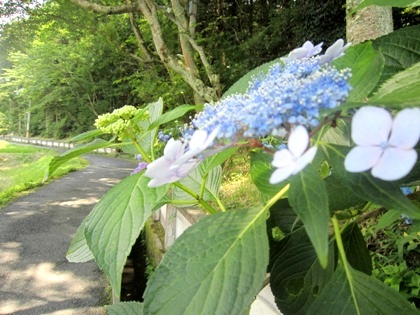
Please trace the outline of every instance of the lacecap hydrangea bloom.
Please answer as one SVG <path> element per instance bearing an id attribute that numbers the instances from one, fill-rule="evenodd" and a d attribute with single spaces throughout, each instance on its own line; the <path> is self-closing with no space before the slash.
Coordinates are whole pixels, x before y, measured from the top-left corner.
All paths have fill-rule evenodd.
<path id="1" fill-rule="evenodd" d="M 335 58 L 339 57 L 348 46 L 340 39 L 328 51 L 328 56 L 316 56 L 321 50 L 321 44 L 314 46 L 311 42 L 307 42 L 301 47 L 291 52 L 287 58 L 271 67 L 267 73 L 253 79 L 246 93 L 229 96 L 214 104 L 205 104 L 204 109 L 192 121 L 192 125 L 196 130 L 190 139 L 178 140 L 170 139 L 164 151 L 164 156 L 149 165 L 144 175 L 153 179 L 149 182 L 149 187 L 155 187 L 163 184 L 175 182 L 188 174 L 206 155 L 216 139 L 223 139 L 222 143 L 229 145 L 245 139 L 269 136 L 284 136 L 291 132 L 287 149 L 275 153 L 273 164 L 277 169 L 270 180 L 273 184 L 281 181 L 298 172 L 311 162 L 316 152 L 316 146 L 308 150 L 309 136 L 307 129 L 312 129 L 318 125 L 323 111 L 328 111 L 337 107 L 344 103 L 351 88 L 348 82 L 351 74 L 349 69 L 339 70 L 328 63 Z"/>
<path id="2" fill-rule="evenodd" d="M 305 57 L 318 51 L 317 46 L 306 44 L 307 47 L 297 54 L 292 54 L 293 58 L 287 58 L 271 67 L 267 73 L 253 79 L 248 90 L 245 94 L 238 94 L 229 96 L 214 104 L 206 104 L 203 111 L 197 115 L 193 121 L 194 127 L 211 132 L 219 125 L 219 132 L 216 138 L 227 138 L 234 141 L 246 138 L 262 137 L 270 135 L 279 136 L 285 135 L 291 126 L 301 125 L 311 129 L 318 125 L 322 111 L 334 109 L 344 103 L 351 88 L 348 82 L 351 75 L 349 69 L 339 70 L 328 64 L 324 64 L 326 60 L 331 61 L 334 57 L 334 53 L 340 55 L 346 47 L 338 45 L 341 49 L 334 49 L 326 59 L 322 56 L 316 57 Z M 305 56 L 299 60 L 295 57 L 301 55 Z"/>

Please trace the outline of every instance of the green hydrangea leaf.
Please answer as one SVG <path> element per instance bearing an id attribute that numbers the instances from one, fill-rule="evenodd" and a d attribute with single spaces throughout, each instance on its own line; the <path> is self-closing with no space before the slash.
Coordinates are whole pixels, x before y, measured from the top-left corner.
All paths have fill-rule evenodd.
<path id="1" fill-rule="evenodd" d="M 340 263 L 330 281 L 323 289 L 316 301 L 312 305 L 306 314 L 311 315 L 333 315 L 340 314 L 344 315 L 365 314 L 370 314 L 393 315 L 397 314 L 414 315 L 419 313 L 399 292 L 389 287 L 382 282 L 350 267 L 351 279 L 347 278 L 343 268 Z M 353 299 L 350 289 L 349 282 L 351 282 L 354 289 L 355 297 Z"/>
<path id="2" fill-rule="evenodd" d="M 303 227 L 301 227 L 280 241 L 276 247 L 269 249 L 276 253 L 272 255 L 276 258 L 271 269 L 270 285 L 275 298 L 275 302 L 283 314 L 288 315 L 305 315 L 308 309 L 324 286 L 328 283 L 334 271 L 334 251 L 332 245 L 330 249 L 328 259 L 328 267 L 325 269 L 321 267 L 316 253 Z"/>
<path id="3" fill-rule="evenodd" d="M 268 261 L 268 245 L 265 222 L 266 211 L 255 209 L 234 210 L 205 217 L 185 231 L 175 242 L 166 254 L 150 279 L 144 297 L 145 313 L 150 314 L 192 315 L 225 314 L 244 314 L 261 288 L 266 274 L 266 268 Z"/>
<path id="4" fill-rule="evenodd" d="M 317 253 L 322 266 L 326 268 L 328 261 L 328 227 L 330 214 L 329 209 L 327 192 L 324 181 L 320 177 L 317 171 L 312 165 L 308 165 L 307 167 L 297 174 L 291 177 L 290 182 L 289 201 L 291 205 L 301 221 L 303 222 L 308 235 Z"/>
<path id="5" fill-rule="evenodd" d="M 374 50 L 370 41 L 365 43 L 353 46 L 347 49 L 344 56 L 334 61 L 334 65 L 341 69 L 348 68 L 352 69 L 352 75 L 349 82 L 352 87 L 347 101 L 363 101 L 375 88 L 381 76 L 384 65 L 384 59 L 382 55 Z"/>
<path id="6" fill-rule="evenodd" d="M 130 176 L 121 181 L 107 192 L 100 200 L 89 215 L 85 225 L 85 235 L 87 243 L 94 256 L 97 263 L 109 280 L 114 294 L 119 296 L 121 287 L 121 276 L 127 257 L 131 250 L 132 246 L 138 237 L 146 221 L 154 209 L 161 205 L 161 201 L 165 196 L 169 188 L 169 185 L 153 188 L 146 187 L 150 179 L 143 176 L 143 173 L 138 173 Z"/>
<path id="7" fill-rule="evenodd" d="M 143 309 L 143 304 L 139 302 L 121 302 L 123 303 L 112 304 L 114 305 L 105 306 L 106 309 L 108 313 L 108 315 L 142 315 L 144 314 Z"/>

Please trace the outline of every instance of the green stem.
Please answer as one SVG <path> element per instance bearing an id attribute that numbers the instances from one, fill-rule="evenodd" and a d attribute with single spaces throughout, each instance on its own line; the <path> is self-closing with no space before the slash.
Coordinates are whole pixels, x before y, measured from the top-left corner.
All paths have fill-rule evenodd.
<path id="1" fill-rule="evenodd" d="M 219 206 L 221 211 L 224 212 L 226 212 L 226 209 L 220 199 L 216 196 L 214 196 L 216 201 Z"/>
<path id="2" fill-rule="evenodd" d="M 208 177 L 208 172 L 202 179 L 200 189 L 199 197 L 200 199 L 203 198 L 204 193 L 205 189 L 205 185 Z"/>
<path id="3" fill-rule="evenodd" d="M 144 150 L 139 144 L 135 138 L 132 138 L 132 140 L 137 149 L 142 156 L 142 158 L 143 158 L 145 162 L 149 163 L 153 162 L 152 161 L 148 155 Z"/>
<path id="4" fill-rule="evenodd" d="M 191 204 L 195 204 L 196 202 L 196 200 L 171 200 L 170 203 L 175 205 L 179 204 L 180 205 Z"/>
<path id="5" fill-rule="evenodd" d="M 336 242 L 339 252 L 342 264 L 343 264 L 350 288 L 351 294 L 353 299 L 357 314 L 359 315 L 361 314 L 357 301 L 352 281 L 352 277 L 349 264 L 347 260 L 345 251 L 341 235 L 339 224 L 337 219 L 336 216 L 333 216 L 332 219 L 336 241 Z"/>
<path id="6" fill-rule="evenodd" d="M 199 197 L 201 196 L 198 195 L 193 191 L 184 185 L 178 182 L 177 182 L 173 184 L 194 198 L 206 211 L 212 214 L 214 214 L 218 213 L 213 207 L 204 200 Z"/>
<path id="7" fill-rule="evenodd" d="M 202 199 L 204 195 L 206 182 L 208 177 L 208 172 L 203 178 L 201 183 L 200 192 L 199 198 Z M 212 195 L 215 199 L 220 208 L 220 209 L 222 212 L 226 212 L 226 210 L 223 204 L 219 198 L 214 194 L 212 192 Z"/>
<path id="8" fill-rule="evenodd" d="M 262 210 L 263 211 L 267 210 L 273 206 L 279 199 L 285 195 L 285 193 L 289 190 L 290 186 L 290 184 L 288 184 L 284 187 L 274 196 L 265 204 Z"/>

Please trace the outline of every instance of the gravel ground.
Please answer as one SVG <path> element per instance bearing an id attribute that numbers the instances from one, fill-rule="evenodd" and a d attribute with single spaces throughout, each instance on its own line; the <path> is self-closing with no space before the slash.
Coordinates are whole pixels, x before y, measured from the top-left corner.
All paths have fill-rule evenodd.
<path id="1" fill-rule="evenodd" d="M 106 314 L 102 306 L 107 303 L 107 284 L 96 264 L 92 262 L 77 264 L 68 262 L 65 257 L 73 235 L 84 218 L 91 210 L 102 195 L 110 188 L 129 174 L 135 166 L 134 162 L 94 155 L 85 156 L 92 163 L 83 170 L 72 173 L 17 200 L 0 210 L 0 315 L 33 315 L 44 314 L 65 315 L 88 314 Z"/>

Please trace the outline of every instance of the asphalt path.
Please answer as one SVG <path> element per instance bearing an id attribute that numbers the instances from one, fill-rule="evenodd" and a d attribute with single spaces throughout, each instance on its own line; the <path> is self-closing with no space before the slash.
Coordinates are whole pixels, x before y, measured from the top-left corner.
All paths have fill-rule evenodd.
<path id="1" fill-rule="evenodd" d="M 129 174 L 135 166 L 134 162 L 94 155 L 85 156 L 91 164 L 83 170 L 74 172 L 16 200 L 4 208 L 0 209 L 0 315 L 31 315 L 46 314 L 63 315 L 90 314 L 94 315 L 105 314 L 102 305 L 106 304 L 108 286 L 103 275 L 94 262 L 80 263 L 69 263 L 65 256 L 73 236 L 82 221 L 105 192 Z"/>

